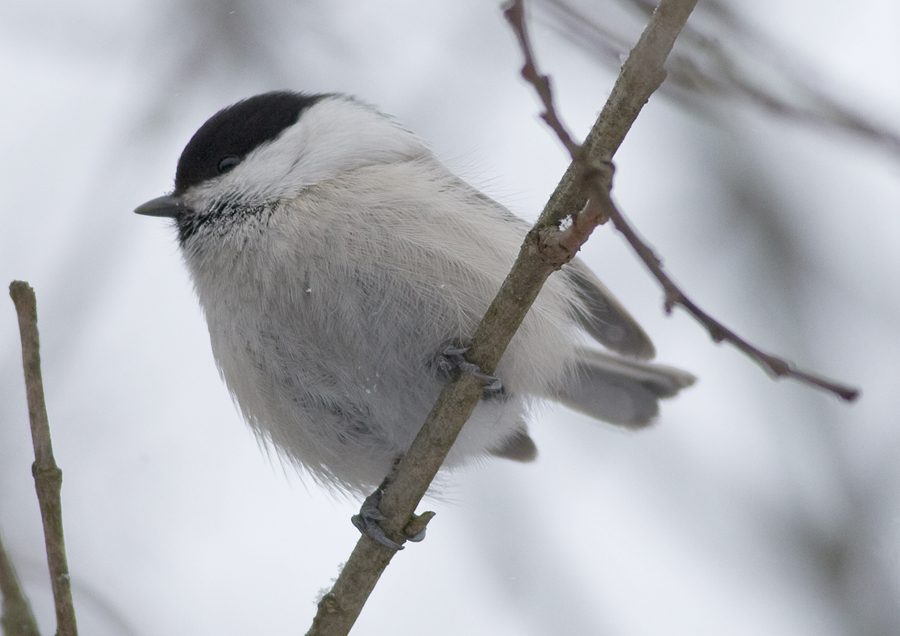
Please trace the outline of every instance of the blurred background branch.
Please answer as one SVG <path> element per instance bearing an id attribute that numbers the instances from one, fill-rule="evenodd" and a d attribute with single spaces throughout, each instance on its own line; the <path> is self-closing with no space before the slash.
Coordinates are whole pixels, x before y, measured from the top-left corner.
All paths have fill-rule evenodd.
<path id="1" fill-rule="evenodd" d="M 828 81 L 774 38 L 738 14 L 730 5 L 719 0 L 702 1 L 666 63 L 668 78 L 662 90 L 665 94 L 706 117 L 728 117 L 738 107 L 752 108 L 799 124 L 854 136 L 883 148 L 900 160 L 900 132 L 875 123 L 858 103 L 851 106 L 840 101 L 825 87 Z M 601 64 L 612 69 L 617 68 L 629 48 L 628 44 L 635 21 L 649 17 L 656 5 L 646 0 L 620 0 L 618 13 L 606 11 L 611 2 L 590 4 L 564 0 L 536 0 L 542 18 L 548 26 L 577 45 Z"/>
<path id="2" fill-rule="evenodd" d="M 40 636 L 30 604 L 22 589 L 14 564 L 7 553 L 0 536 L 0 597 L 2 597 L 2 610 L 0 610 L 0 623 L 4 636 Z"/>

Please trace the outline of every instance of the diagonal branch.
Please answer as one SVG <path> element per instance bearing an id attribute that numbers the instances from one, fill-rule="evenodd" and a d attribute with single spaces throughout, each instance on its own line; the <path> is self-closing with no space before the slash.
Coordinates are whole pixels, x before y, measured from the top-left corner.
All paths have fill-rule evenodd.
<path id="1" fill-rule="evenodd" d="M 592 212 L 597 202 L 660 283 L 665 293 L 664 309 L 669 314 L 675 306 L 680 306 L 706 328 L 714 342 L 729 342 L 775 378 L 788 377 L 832 393 L 847 401 L 855 401 L 859 395 L 859 390 L 798 368 L 782 358 L 764 352 L 722 324 L 702 309 L 685 294 L 665 271 L 661 260 L 641 238 L 609 198 L 609 185 L 605 179 L 599 182 L 593 162 L 609 160 L 628 129 L 599 130 L 608 108 L 605 108 L 583 147 L 574 142 L 557 115 L 554 107 L 549 78 L 538 72 L 525 25 L 522 1 L 516 0 L 504 12 L 516 32 L 525 60 L 521 75 L 534 87 L 546 110 L 541 116 L 555 132 L 572 157 L 572 165 L 564 178 L 572 176 L 573 190 L 579 183 L 583 184 L 581 199 L 575 198 L 575 206 L 579 200 L 584 209 L 580 211 L 573 207 L 570 213 L 573 227 L 578 225 L 580 218 Z M 637 46 L 623 66 L 620 76 L 607 103 L 628 103 L 639 110 L 643 104 L 630 99 L 636 92 L 627 88 L 626 75 L 630 64 L 640 64 L 642 69 L 649 61 L 636 59 Z M 655 91 L 665 78 L 664 72 L 654 77 L 647 74 L 644 78 Z M 656 58 L 652 62 L 652 68 L 662 68 L 660 59 Z M 597 150 L 604 148 L 604 143 L 611 147 L 608 155 Z M 663 9 L 661 4 L 651 19 L 651 23 Z"/>
<path id="2" fill-rule="evenodd" d="M 587 214 L 570 224 L 558 224 L 559 220 L 583 210 L 585 201 L 583 176 L 587 174 L 597 190 L 608 186 L 611 173 L 609 164 L 601 160 L 588 170 L 574 161 L 538 221 L 527 235 L 514 265 L 474 335 L 466 357 L 489 375 L 493 372 L 507 346 L 548 276 L 573 257 L 592 229 L 608 217 L 609 196 L 597 198 Z M 393 480 L 385 490 L 379 508 L 386 518 L 381 525 L 391 539 L 402 542 L 405 528 L 414 523 L 420 528 L 428 520 L 414 515 L 417 506 L 443 462 L 457 436 L 482 396 L 483 384 L 471 375 L 456 372 L 446 384 L 420 432 L 398 466 Z M 602 133 L 590 138 L 584 147 L 591 156 L 611 157 L 643 105 L 664 77 L 663 63 L 696 0 L 663 0 L 622 71 L 615 90 L 594 128 Z M 381 574 L 396 552 L 362 536 L 331 591 L 322 598 L 308 636 L 336 636 L 348 633 Z"/>

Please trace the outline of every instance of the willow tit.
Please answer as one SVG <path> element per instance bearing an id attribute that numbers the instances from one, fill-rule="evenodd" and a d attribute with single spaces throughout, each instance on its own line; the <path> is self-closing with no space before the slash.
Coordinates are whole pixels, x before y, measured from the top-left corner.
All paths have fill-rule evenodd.
<path id="1" fill-rule="evenodd" d="M 256 434 L 324 485 L 350 492 L 364 492 L 381 482 L 415 437 L 447 377 L 448 364 L 456 362 L 513 263 L 529 225 L 451 173 L 414 134 L 370 106 L 346 95 L 272 92 L 246 99 L 218 112 L 195 133 L 178 160 L 174 192 L 136 208 L 138 214 L 173 218 L 178 240 L 206 318 L 217 366 L 240 410 Z M 685 371 L 641 361 L 653 358 L 654 348 L 644 331 L 584 264 L 576 259 L 550 277 L 495 371 L 503 387 L 490 386 L 447 457 L 445 468 L 490 455 L 528 462 L 537 454 L 525 420 L 533 399 L 551 399 L 599 420 L 634 428 L 648 425 L 658 412 L 657 401 L 695 382 Z M 585 345 L 589 337 L 605 346 L 609 353 Z"/>

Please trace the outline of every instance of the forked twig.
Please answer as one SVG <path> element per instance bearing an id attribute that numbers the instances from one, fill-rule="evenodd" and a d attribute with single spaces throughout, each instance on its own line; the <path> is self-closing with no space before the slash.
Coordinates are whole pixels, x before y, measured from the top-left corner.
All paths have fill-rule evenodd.
<path id="1" fill-rule="evenodd" d="M 669 314 L 677 305 L 682 307 L 706 328 L 715 343 L 728 342 L 741 351 L 773 377 L 788 377 L 832 393 L 847 401 L 857 400 L 860 390 L 800 369 L 783 359 L 765 352 L 750 343 L 712 317 L 688 297 L 664 270 L 662 262 L 631 226 L 609 197 L 608 178 L 597 174 L 599 169 L 594 162 L 600 160 L 608 163 L 615 151 L 613 147 L 606 157 L 600 148 L 591 153 L 585 152 L 585 146 L 575 143 L 555 110 L 549 77 L 538 71 L 525 23 L 523 0 L 513 0 L 503 11 L 516 34 L 525 60 L 521 73 L 524 79 L 534 87 L 546 110 L 540 116 L 553 130 L 572 157 L 573 164 L 579 164 L 580 178 L 590 193 L 588 204 L 582 211 L 571 211 L 572 227 L 579 226 L 581 216 L 589 215 L 593 220 L 598 213 L 598 207 L 614 224 L 662 286 L 665 293 L 664 309 Z M 625 70 L 624 66 L 609 101 L 613 101 L 620 87 Z M 598 155 L 598 159 L 588 155 Z"/>

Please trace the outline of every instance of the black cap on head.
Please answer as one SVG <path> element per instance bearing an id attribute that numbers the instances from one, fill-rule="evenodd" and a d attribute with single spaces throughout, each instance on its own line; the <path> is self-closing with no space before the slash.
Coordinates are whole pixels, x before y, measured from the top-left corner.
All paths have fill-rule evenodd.
<path id="1" fill-rule="evenodd" d="M 189 188 L 226 172 L 235 166 L 250 152 L 265 142 L 275 139 L 285 129 L 296 123 L 301 113 L 325 96 L 281 91 L 254 96 L 223 109 L 210 118 L 193 136 L 183 151 L 178 163 L 175 181 L 175 195 L 181 194 Z"/>

